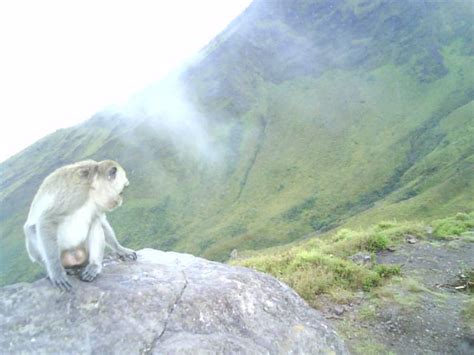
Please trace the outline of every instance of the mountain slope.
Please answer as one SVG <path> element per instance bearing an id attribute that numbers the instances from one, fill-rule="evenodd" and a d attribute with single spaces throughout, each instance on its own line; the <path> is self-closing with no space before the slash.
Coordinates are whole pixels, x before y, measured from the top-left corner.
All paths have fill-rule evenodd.
<path id="1" fill-rule="evenodd" d="M 56 167 L 79 159 L 118 159 L 128 172 L 131 184 L 123 207 L 111 214 L 110 218 L 124 244 L 137 248 L 145 246 L 185 251 L 220 260 L 226 259 L 232 249 L 255 249 L 284 243 L 346 223 L 354 225 L 367 224 L 388 218 L 416 218 L 435 217 L 473 209 L 474 133 L 473 101 L 474 94 L 472 8 L 468 2 L 392 1 L 256 1 L 199 54 L 198 58 L 177 76 L 138 93 L 119 113 L 101 113 L 80 126 L 56 132 L 0 165 L 0 223 L 3 282 L 31 278 L 31 272 L 38 269 L 26 261 L 21 230 L 28 206 L 41 180 Z"/>

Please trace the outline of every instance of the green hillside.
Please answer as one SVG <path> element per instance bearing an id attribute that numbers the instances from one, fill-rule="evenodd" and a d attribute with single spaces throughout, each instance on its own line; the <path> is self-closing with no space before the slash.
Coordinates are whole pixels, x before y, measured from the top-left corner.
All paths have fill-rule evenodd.
<path id="1" fill-rule="evenodd" d="M 31 200 L 42 179 L 56 167 L 85 158 L 118 160 L 128 172 L 131 185 L 126 193 L 124 206 L 109 216 L 121 241 L 132 248 L 149 247 L 188 252 L 217 260 L 226 260 L 232 250 L 258 249 L 290 242 L 343 225 L 364 226 L 388 219 L 430 219 L 474 210 L 474 113 L 473 8 L 468 1 L 298 1 L 256 1 L 247 10 L 201 52 L 196 60 L 182 71 L 170 89 L 166 82 L 146 89 L 131 100 L 128 107 L 119 113 L 100 113 L 83 124 L 48 136 L 0 165 L 0 248 L 2 252 L 1 283 L 32 279 L 40 269 L 27 260 L 21 229 Z"/>

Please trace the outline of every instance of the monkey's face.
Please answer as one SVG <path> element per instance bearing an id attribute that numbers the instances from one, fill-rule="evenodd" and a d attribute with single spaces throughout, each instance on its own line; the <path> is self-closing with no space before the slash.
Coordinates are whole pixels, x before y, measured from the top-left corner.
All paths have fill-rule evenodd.
<path id="1" fill-rule="evenodd" d="M 107 177 L 109 185 L 109 188 L 111 192 L 111 198 L 109 206 L 111 210 L 112 209 L 116 208 L 121 206 L 123 202 L 123 197 L 122 195 L 124 190 L 129 184 L 126 174 L 123 168 L 118 165 L 110 169 L 109 173 Z"/>
<path id="2" fill-rule="evenodd" d="M 109 167 L 98 176 L 95 184 L 96 186 L 93 192 L 94 196 L 93 197 L 97 204 L 106 211 L 110 211 L 122 205 L 123 201 L 122 195 L 124 190 L 129 184 L 125 171 L 118 163 L 115 163 Z"/>

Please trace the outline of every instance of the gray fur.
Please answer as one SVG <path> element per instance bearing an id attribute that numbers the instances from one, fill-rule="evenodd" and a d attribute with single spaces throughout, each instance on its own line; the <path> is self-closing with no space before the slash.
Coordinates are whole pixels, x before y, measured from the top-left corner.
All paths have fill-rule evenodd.
<path id="1" fill-rule="evenodd" d="M 24 229 L 27 250 L 31 260 L 43 264 L 53 285 L 67 291 L 72 287 L 67 278 L 64 266 L 64 260 L 71 260 L 73 255 L 82 255 L 89 258 L 77 264 L 88 262 L 80 276 L 83 281 L 92 281 L 101 271 L 105 244 L 109 245 L 113 251 L 122 258 L 136 260 L 136 253 L 132 250 L 121 246 L 117 239 L 113 230 L 106 218 L 105 213 L 121 205 L 122 199 L 120 195 L 122 191 L 128 184 L 125 172 L 119 164 L 110 160 L 99 162 L 91 160 L 86 160 L 57 169 L 43 181 L 32 203 Z M 72 253 L 78 248 L 86 248 L 86 253 Z M 63 259 L 64 254 L 70 257 Z"/>

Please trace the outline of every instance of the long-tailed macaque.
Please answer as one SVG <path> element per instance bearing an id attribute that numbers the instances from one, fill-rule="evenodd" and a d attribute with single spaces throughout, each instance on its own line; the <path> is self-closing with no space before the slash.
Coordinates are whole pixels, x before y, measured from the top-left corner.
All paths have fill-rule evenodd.
<path id="1" fill-rule="evenodd" d="M 84 281 L 92 281 L 101 272 L 104 250 L 106 243 L 119 257 L 137 260 L 136 252 L 120 245 L 112 228 L 106 218 L 106 213 L 122 205 L 122 192 L 129 183 L 124 170 L 117 162 L 110 160 L 98 162 L 91 160 L 86 160 L 57 169 L 44 180 L 34 198 L 24 228 L 26 240 L 26 246 L 30 259 L 34 262 L 41 262 L 47 270 L 48 277 L 53 284 L 63 290 L 69 290 L 71 286 L 66 275 L 65 268 L 80 266 L 84 267 L 79 277 Z"/>

